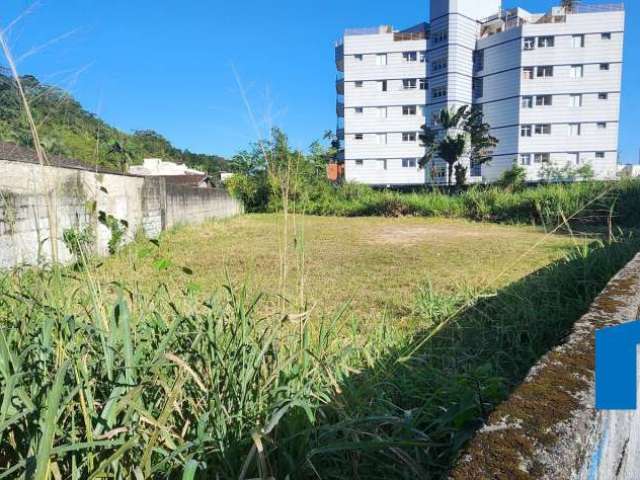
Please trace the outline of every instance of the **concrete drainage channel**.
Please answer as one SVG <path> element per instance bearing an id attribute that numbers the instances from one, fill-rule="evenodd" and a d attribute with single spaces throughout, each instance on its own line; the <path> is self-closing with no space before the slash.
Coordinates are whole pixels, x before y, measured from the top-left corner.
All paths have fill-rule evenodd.
<path id="1" fill-rule="evenodd" d="M 640 312 L 640 253 L 620 271 L 596 299 L 588 312 L 576 324 L 572 333 L 564 344 L 551 351 L 532 369 L 522 385 L 517 388 L 507 401 L 500 405 L 465 450 L 450 476 L 451 480 L 481 480 L 578 479 L 583 480 L 640 479 L 640 413 L 636 411 L 595 411 L 594 367 L 595 331 L 600 328 L 637 319 Z"/>

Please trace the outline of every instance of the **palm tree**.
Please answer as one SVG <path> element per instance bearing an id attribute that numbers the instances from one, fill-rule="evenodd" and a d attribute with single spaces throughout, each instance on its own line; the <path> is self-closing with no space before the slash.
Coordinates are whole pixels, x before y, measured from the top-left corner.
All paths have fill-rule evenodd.
<path id="1" fill-rule="evenodd" d="M 469 137 L 469 156 L 471 166 L 479 166 L 489 162 L 492 158 L 493 152 L 498 143 L 498 139 L 490 134 L 491 126 L 484 121 L 482 110 L 474 106 L 468 112 L 465 119 L 464 128 Z"/>
<path id="2" fill-rule="evenodd" d="M 465 120 L 468 114 L 469 109 L 469 105 L 464 105 L 455 110 L 442 109 L 440 112 L 438 121 L 441 127 L 445 130 L 460 128 L 461 125 Z"/>
<path id="3" fill-rule="evenodd" d="M 464 153 L 467 145 L 467 139 L 465 134 L 459 133 L 454 136 L 447 135 L 444 139 L 439 142 L 437 149 L 438 156 L 446 162 L 448 166 L 448 185 L 451 186 L 452 177 L 453 175 L 454 165 L 459 162 L 460 159 Z"/>
<path id="4" fill-rule="evenodd" d="M 425 154 L 419 161 L 419 167 L 424 168 L 432 161 L 436 148 L 435 142 L 436 140 L 437 132 L 433 129 L 429 127 L 426 124 L 421 126 L 421 131 L 419 134 L 419 138 L 422 147 L 426 148 Z"/>

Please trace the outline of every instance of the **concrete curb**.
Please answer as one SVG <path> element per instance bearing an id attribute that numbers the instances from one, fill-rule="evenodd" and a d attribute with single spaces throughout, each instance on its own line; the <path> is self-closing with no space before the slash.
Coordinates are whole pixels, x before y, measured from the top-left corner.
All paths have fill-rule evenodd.
<path id="1" fill-rule="evenodd" d="M 640 253 L 618 273 L 596 299 L 588 312 L 579 320 L 565 343 L 547 354 L 533 367 L 524 381 L 505 402 L 498 407 L 467 447 L 450 475 L 451 480 L 498 479 L 502 480 L 557 479 L 640 479 L 640 458 L 632 452 L 640 452 L 640 411 L 617 411 L 597 412 L 594 407 L 594 365 L 595 331 L 600 328 L 637 319 L 640 309 Z"/>

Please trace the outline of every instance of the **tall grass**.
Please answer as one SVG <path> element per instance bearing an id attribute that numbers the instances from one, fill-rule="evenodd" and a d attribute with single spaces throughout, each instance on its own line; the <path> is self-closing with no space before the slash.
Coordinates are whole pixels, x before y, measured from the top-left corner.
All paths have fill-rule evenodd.
<path id="1" fill-rule="evenodd" d="M 258 298 L 249 298 L 244 289 L 228 287 L 204 304 L 196 304 L 190 295 L 160 289 L 152 295 L 118 285 L 97 286 L 88 271 L 75 273 L 62 269 L 14 272 L 3 277 L 0 286 L 0 478 L 318 478 L 442 478 L 459 450 L 495 405 L 517 384 L 536 359 L 561 340 L 605 283 L 640 247 L 634 238 L 622 242 L 577 248 L 569 257 L 497 292 L 462 290 L 453 295 L 436 292 L 427 284 L 417 292 L 412 316 L 418 332 L 410 337 L 394 328 L 391 318 L 363 336 L 357 324 L 303 315 L 261 318 L 256 313 Z"/>
<path id="2" fill-rule="evenodd" d="M 28 272 L 6 276 L 1 282 L 0 314 L 0 478 L 155 478 L 200 472 L 208 472 L 221 478 L 242 478 L 267 477 L 279 466 L 271 464 L 280 433 L 276 428 L 284 416 L 291 427 L 298 421 L 312 424 L 317 406 L 327 402 L 342 377 L 339 358 L 340 350 L 333 348 L 334 330 L 320 326 L 313 338 L 306 322 L 299 329 L 285 330 L 279 318 L 257 318 L 255 311 L 257 299 L 249 299 L 244 290 L 226 289 L 226 294 L 199 307 L 196 313 L 184 313 L 165 290 L 151 297 L 121 291 L 116 300 L 108 304 L 79 288 L 71 296 L 64 271 Z"/>
<path id="3" fill-rule="evenodd" d="M 616 224 L 629 227 L 640 224 L 640 180 L 626 179 L 619 182 L 585 182 L 570 184 L 542 185 L 525 189 L 519 192 L 510 192 L 497 187 L 477 186 L 455 195 L 449 195 L 436 191 L 405 193 L 388 190 L 375 190 L 364 185 L 348 184 L 337 186 L 318 184 L 312 189 L 305 209 L 308 214 L 346 216 L 398 216 L 402 215 L 459 217 L 482 221 L 495 221 L 509 223 L 534 223 L 551 227 L 561 223 L 573 212 L 580 212 L 574 221 L 585 224 L 606 224 L 610 217 Z"/>

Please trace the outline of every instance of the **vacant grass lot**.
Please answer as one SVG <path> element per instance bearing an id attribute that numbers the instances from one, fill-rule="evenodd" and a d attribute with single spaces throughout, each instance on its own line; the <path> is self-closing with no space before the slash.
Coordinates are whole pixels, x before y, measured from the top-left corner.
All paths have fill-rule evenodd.
<path id="1" fill-rule="evenodd" d="M 217 289 L 230 278 L 234 283 L 250 285 L 253 291 L 267 294 L 266 306 L 276 307 L 282 292 L 294 309 L 301 307 L 301 290 L 304 301 L 318 312 L 330 314 L 350 302 L 349 311 L 361 317 L 372 318 L 384 313 L 394 317 L 403 317 L 412 307 L 417 288 L 429 281 L 437 292 L 450 293 L 465 289 L 495 290 L 563 256 L 578 241 L 565 236 L 544 234 L 540 229 L 475 223 L 463 220 L 432 218 L 379 218 L 289 217 L 287 237 L 287 278 L 285 291 L 280 286 L 285 219 L 282 214 L 254 214 L 225 221 L 178 229 L 163 235 L 159 249 L 145 241 L 130 247 L 120 255 L 107 261 L 102 270 L 103 279 L 150 286 L 166 282 L 171 288 L 190 289 L 205 295 Z"/>
<path id="2" fill-rule="evenodd" d="M 505 399 L 539 357 L 560 342 L 611 276 L 640 249 L 635 237 L 605 243 L 545 233 L 527 226 L 511 227 L 444 219 L 332 218 L 253 215 L 168 232 L 157 242 L 141 239 L 114 256 L 76 271 L 66 268 L 15 271 L 0 276 L 0 405 L 0 478 L 221 478 L 311 478 L 336 479 L 444 478 L 463 446 L 495 406 Z M 253 293 L 266 291 L 266 298 L 255 305 L 245 286 Z M 346 316 L 334 314 L 350 303 Z M 236 287 L 221 291 L 229 280 Z"/>

